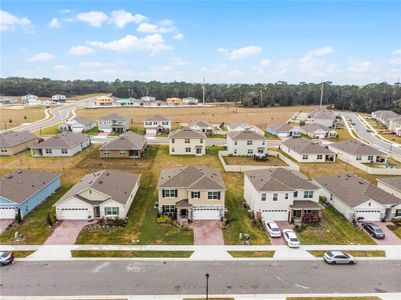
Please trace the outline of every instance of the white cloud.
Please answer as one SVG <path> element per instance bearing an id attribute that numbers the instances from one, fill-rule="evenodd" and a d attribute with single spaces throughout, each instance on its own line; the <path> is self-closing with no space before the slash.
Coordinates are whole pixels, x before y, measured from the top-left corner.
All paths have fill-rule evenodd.
<path id="1" fill-rule="evenodd" d="M 323 48 L 318 48 L 310 51 L 307 53 L 305 57 L 320 56 L 324 56 L 332 53 L 335 50 L 331 47 L 321 47 Z"/>
<path id="2" fill-rule="evenodd" d="M 217 51 L 225 54 L 230 58 L 228 59 L 234 60 L 243 58 L 258 54 L 262 52 L 262 48 L 258 46 L 248 46 L 246 47 L 240 48 L 230 51 L 224 48 L 218 48 Z"/>
<path id="3" fill-rule="evenodd" d="M 58 12 L 61 14 L 67 14 L 72 12 L 72 10 L 68 9 L 63 9 Z"/>
<path id="4" fill-rule="evenodd" d="M 178 40 L 180 40 L 184 38 L 184 34 L 180 33 L 176 34 L 174 37 L 173 35 L 173 39 Z"/>
<path id="5" fill-rule="evenodd" d="M 148 35 L 142 38 L 132 35 L 127 35 L 122 38 L 117 40 L 113 40 L 109 42 L 95 41 L 89 41 L 88 44 L 93 47 L 121 52 L 140 51 L 147 51 L 153 54 L 163 51 L 170 50 L 173 48 L 166 44 L 163 38 L 160 34 L 151 34 L 153 35 Z"/>
<path id="6" fill-rule="evenodd" d="M 160 25 L 156 24 L 148 23 L 147 22 L 143 23 L 140 24 L 137 29 L 138 32 L 147 33 L 165 33 L 173 31 L 177 29 L 173 26 L 172 21 L 168 20 L 165 20 L 160 22 Z"/>
<path id="7" fill-rule="evenodd" d="M 264 59 L 260 61 L 260 66 L 265 67 L 269 66 L 271 63 L 272 62 L 268 59 Z"/>
<path id="8" fill-rule="evenodd" d="M 105 22 L 108 20 L 108 16 L 103 12 L 99 11 L 91 11 L 83 13 L 79 13 L 76 15 L 76 19 L 80 21 L 85 22 L 89 24 L 94 27 L 101 27 L 103 22 Z"/>
<path id="9" fill-rule="evenodd" d="M 57 64 L 59 65 L 54 65 L 53 68 L 54 70 L 63 72 L 67 72 L 72 70 L 73 69 L 69 66 L 61 64 Z"/>
<path id="10" fill-rule="evenodd" d="M 227 71 L 226 74 L 228 77 L 233 78 L 237 78 L 243 74 L 244 73 L 238 70 L 233 70 L 231 71 Z"/>
<path id="11" fill-rule="evenodd" d="M 57 18 L 52 18 L 52 19 L 49 24 L 50 27 L 53 28 L 58 28 L 62 27 L 60 25 L 59 19 Z"/>
<path id="12" fill-rule="evenodd" d="M 28 58 L 27 60 L 31 62 L 42 62 L 52 60 L 55 56 L 56 55 L 46 52 L 42 52 L 35 54 Z"/>
<path id="13" fill-rule="evenodd" d="M 331 47 L 323 47 L 321 48 L 315 49 L 307 52 L 303 57 L 298 60 L 298 64 L 300 72 L 306 74 L 316 77 L 324 77 L 329 76 L 327 75 L 336 71 L 336 65 L 326 60 L 325 56 L 329 55 L 335 50 Z"/>
<path id="14" fill-rule="evenodd" d="M 361 80 L 361 79 L 369 77 L 371 75 L 369 74 L 372 70 L 372 63 L 369 61 L 365 61 L 354 59 L 348 61 L 347 74 L 348 77 L 355 80 Z"/>
<path id="15" fill-rule="evenodd" d="M 70 48 L 70 49 L 67 53 L 70 55 L 78 56 L 82 56 L 89 55 L 95 53 L 95 51 L 91 48 L 87 46 L 81 45 L 77 45 L 79 46 L 74 46 Z"/>
<path id="16" fill-rule="evenodd" d="M 397 49 L 393 51 L 392 54 L 395 55 L 401 55 L 401 49 Z"/>
<path id="17" fill-rule="evenodd" d="M 387 62 L 391 65 L 401 65 L 401 58 L 394 58 L 396 59 L 392 59 Z"/>
<path id="18" fill-rule="evenodd" d="M 10 13 L 3 10 L 0 10 L 0 31 L 3 32 L 7 31 L 14 30 L 18 27 L 22 27 L 25 31 L 27 28 L 31 23 L 31 21 L 26 17 L 19 17 L 15 16 Z"/>
<path id="19" fill-rule="evenodd" d="M 139 24 L 147 20 L 148 18 L 142 15 L 138 14 L 133 15 L 129 12 L 124 10 L 115 10 L 117 11 L 112 11 L 111 16 L 109 20 L 110 23 L 114 23 L 118 28 L 124 28 L 126 24 L 131 23 Z"/>
<path id="20" fill-rule="evenodd" d="M 84 67 L 96 67 L 94 68 L 102 67 L 106 67 L 111 65 L 109 63 L 105 63 L 96 61 L 86 61 L 88 62 L 83 62 L 79 63 L 79 66 Z"/>

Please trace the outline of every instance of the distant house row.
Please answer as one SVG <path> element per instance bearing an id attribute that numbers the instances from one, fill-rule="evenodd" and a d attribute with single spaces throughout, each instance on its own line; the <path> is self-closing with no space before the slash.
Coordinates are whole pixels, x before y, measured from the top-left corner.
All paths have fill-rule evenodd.
<path id="1" fill-rule="evenodd" d="M 398 114 L 392 111 L 386 110 L 379 110 L 381 111 L 376 111 L 372 113 L 372 117 L 377 121 L 381 123 L 389 130 L 394 132 L 399 136 L 401 136 L 401 115 Z"/>
<path id="2" fill-rule="evenodd" d="M 95 99 L 95 104 L 98 106 L 151 106 L 155 107 L 160 106 L 170 106 L 193 105 L 198 105 L 199 100 L 193 97 L 187 97 L 182 99 L 180 98 L 167 98 L 166 101 L 157 100 L 156 98 L 151 96 L 145 96 L 140 98 L 142 99 L 128 98 L 123 99 L 119 98 L 106 96 L 100 96 Z"/>
<path id="3" fill-rule="evenodd" d="M 42 105 L 42 102 L 37 95 L 28 94 L 21 97 L 21 102 L 24 104 L 31 106 L 37 106 Z M 51 101 L 59 103 L 65 103 L 67 99 L 68 98 L 64 95 L 58 94 L 51 96 Z"/>

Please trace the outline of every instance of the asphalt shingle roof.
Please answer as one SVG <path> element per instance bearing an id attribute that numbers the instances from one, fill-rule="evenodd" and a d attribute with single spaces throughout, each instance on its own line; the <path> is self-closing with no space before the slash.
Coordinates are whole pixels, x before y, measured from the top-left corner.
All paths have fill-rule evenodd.
<path id="1" fill-rule="evenodd" d="M 193 130 L 188 128 L 183 128 L 185 129 L 181 129 L 174 131 L 170 132 L 169 137 L 170 138 L 198 138 L 205 139 L 206 137 L 205 133 L 198 131 Z"/>
<path id="2" fill-rule="evenodd" d="M 5 147 L 3 148 L 12 147 L 30 141 L 37 138 L 37 136 L 28 131 L 17 132 L 15 131 L 5 131 L 7 132 L 0 133 L 0 147 Z"/>
<path id="3" fill-rule="evenodd" d="M 146 138 L 130 131 L 127 131 L 115 139 L 103 145 L 99 150 L 138 150 L 143 149 L 147 142 Z"/>
<path id="4" fill-rule="evenodd" d="M 354 155 L 386 155 L 381 151 L 376 149 L 368 145 L 355 140 L 351 140 L 349 141 L 342 141 L 329 145 L 332 147 L 349 154 Z"/>
<path id="5" fill-rule="evenodd" d="M 290 126 L 291 125 L 284 123 L 280 123 L 282 124 L 273 124 L 267 127 L 274 129 L 272 130 L 274 130 L 278 132 L 288 132 L 294 128 Z"/>
<path id="6" fill-rule="evenodd" d="M 58 134 L 42 142 L 31 147 L 33 149 L 48 149 L 55 148 L 59 149 L 60 148 L 72 148 L 88 140 L 90 137 L 86 135 L 81 133 L 64 132 L 59 134 Z"/>
<path id="7" fill-rule="evenodd" d="M 315 124 L 311 124 L 305 125 L 300 127 L 301 130 L 306 130 L 304 131 L 312 133 L 318 130 L 323 130 L 327 132 L 329 132 L 333 130 L 323 125 L 316 123 Z"/>
<path id="8" fill-rule="evenodd" d="M 231 139 L 240 140 L 265 140 L 265 137 L 262 135 L 250 130 L 245 130 L 243 131 L 232 131 L 227 134 Z"/>
<path id="9" fill-rule="evenodd" d="M 146 119 L 144 120 L 146 121 L 169 121 L 171 120 L 163 116 L 159 115 L 155 115 L 150 117 Z"/>
<path id="10" fill-rule="evenodd" d="M 389 186 L 397 190 L 401 191 L 401 176 L 395 176 L 397 177 L 392 177 L 378 178 L 378 181 L 380 181 Z"/>
<path id="11" fill-rule="evenodd" d="M 197 120 L 189 124 L 189 126 L 194 126 L 196 125 L 202 128 L 212 127 L 212 125 L 206 121 L 202 120 Z"/>
<path id="12" fill-rule="evenodd" d="M 92 124 L 93 123 L 95 122 L 87 118 L 79 116 L 78 116 L 74 118 L 75 121 L 83 125 L 88 126 Z"/>
<path id="13" fill-rule="evenodd" d="M 101 117 L 100 120 L 104 121 L 109 120 L 114 120 L 112 121 L 119 120 L 124 120 L 122 121 L 128 120 L 128 117 L 113 113 L 114 114 L 110 114 L 106 116 Z"/>
<path id="14" fill-rule="evenodd" d="M 320 144 L 303 138 L 298 138 L 294 139 L 288 139 L 287 141 L 283 142 L 283 144 L 293 151 L 300 154 L 333 154 L 334 156 L 334 153 Z"/>

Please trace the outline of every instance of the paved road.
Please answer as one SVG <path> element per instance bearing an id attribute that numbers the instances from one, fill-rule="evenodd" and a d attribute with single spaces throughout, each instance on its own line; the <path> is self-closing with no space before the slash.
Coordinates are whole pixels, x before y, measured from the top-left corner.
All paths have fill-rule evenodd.
<path id="1" fill-rule="evenodd" d="M 367 128 L 365 126 L 361 121 L 354 113 L 344 112 L 340 112 L 340 114 L 351 118 L 352 122 L 356 124 L 355 125 L 351 125 L 355 130 L 358 136 L 362 139 L 368 142 L 380 150 L 387 152 L 390 152 L 401 156 L 401 148 L 399 148 L 395 146 L 391 146 L 391 144 L 385 142 L 371 133 L 367 132 Z"/>
<path id="2" fill-rule="evenodd" d="M 401 261 L 361 261 L 353 266 L 331 266 L 319 261 L 259 261 L 215 262 L 153 261 L 143 262 L 126 260 L 122 261 L 111 261 L 17 262 L 11 266 L 0 268 L 0 294 L 4 296 L 61 296 L 84 295 L 109 295 L 200 294 L 204 292 L 204 275 L 210 272 L 210 294 L 227 294 L 320 293 L 362 293 L 401 292 Z"/>

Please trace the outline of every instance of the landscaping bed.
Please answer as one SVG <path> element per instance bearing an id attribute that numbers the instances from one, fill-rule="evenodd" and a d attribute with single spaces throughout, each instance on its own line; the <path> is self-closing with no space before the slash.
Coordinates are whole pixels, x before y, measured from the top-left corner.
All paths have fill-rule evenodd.
<path id="1" fill-rule="evenodd" d="M 235 258 L 272 258 L 274 255 L 275 251 L 228 251 L 229 254 Z"/>
<path id="2" fill-rule="evenodd" d="M 104 250 L 106 251 L 96 250 L 71 250 L 72 257 L 81 257 L 85 258 L 90 257 L 113 257 L 128 258 L 132 257 L 145 258 L 188 258 L 192 255 L 193 251 L 112 251 Z"/>
<path id="3" fill-rule="evenodd" d="M 385 257 L 385 251 L 379 250 L 340 250 L 340 251 L 348 253 L 353 256 L 356 257 Z M 318 250 L 309 250 L 308 252 L 316 257 L 321 257 L 328 251 Z M 331 250 L 334 251 L 336 250 Z"/>

